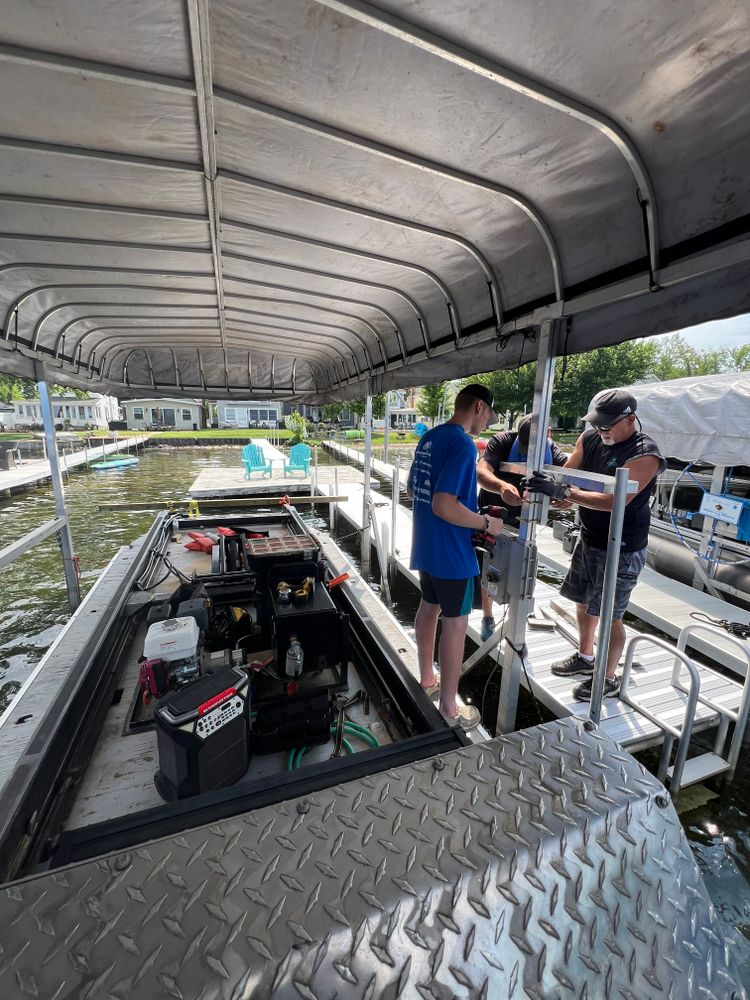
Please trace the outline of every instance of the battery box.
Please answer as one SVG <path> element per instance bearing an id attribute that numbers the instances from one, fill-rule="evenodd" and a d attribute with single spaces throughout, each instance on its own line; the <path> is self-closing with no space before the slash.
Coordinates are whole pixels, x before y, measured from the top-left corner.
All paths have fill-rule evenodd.
<path id="1" fill-rule="evenodd" d="M 259 754 L 268 754 L 327 742 L 330 738 L 330 729 L 334 719 L 333 694 L 329 689 L 307 696 L 298 696 L 273 705 L 259 708 L 252 735 L 254 751 Z"/>

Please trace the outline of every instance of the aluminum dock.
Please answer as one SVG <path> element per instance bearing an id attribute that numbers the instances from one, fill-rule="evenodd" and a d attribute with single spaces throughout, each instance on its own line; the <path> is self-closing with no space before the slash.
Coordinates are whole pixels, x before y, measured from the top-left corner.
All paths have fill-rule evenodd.
<path id="1" fill-rule="evenodd" d="M 149 439 L 149 435 L 139 434 L 120 438 L 114 441 L 93 445 L 86 445 L 79 451 L 67 454 L 61 449 L 59 457 L 62 474 L 84 467 L 91 462 L 102 460 L 108 456 L 135 448 L 145 447 Z M 0 495 L 10 496 L 14 492 L 34 487 L 51 479 L 50 462 L 45 458 L 37 460 L 24 460 L 22 465 L 12 470 L 0 470 Z"/>

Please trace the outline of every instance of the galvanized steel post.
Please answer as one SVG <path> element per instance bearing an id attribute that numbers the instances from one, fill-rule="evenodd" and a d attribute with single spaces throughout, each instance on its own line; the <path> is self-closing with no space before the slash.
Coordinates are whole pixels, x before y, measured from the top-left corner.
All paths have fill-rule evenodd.
<path id="1" fill-rule="evenodd" d="M 518 578 L 510 581 L 514 593 L 509 603 L 507 619 L 503 634 L 506 641 L 502 657 L 503 667 L 497 717 L 497 734 L 511 732 L 515 727 L 520 680 L 524 662 L 526 625 L 527 618 L 533 607 L 533 592 L 535 584 L 535 531 L 538 522 L 547 509 L 547 504 L 537 500 L 523 503 L 518 540 L 524 547 L 523 569 Z M 556 337 L 560 320 L 552 320 L 541 323 L 527 468 L 529 475 L 535 469 L 542 469 L 544 465 L 556 355 Z"/>
<path id="2" fill-rule="evenodd" d="M 56 516 L 65 522 L 58 532 L 58 537 L 61 550 L 69 606 L 72 613 L 80 604 L 80 592 L 72 539 L 65 504 L 61 471 L 57 447 L 53 412 L 46 380 L 39 380 L 37 384 L 44 427 L 45 441 L 54 499 Z"/>
<path id="3" fill-rule="evenodd" d="M 383 462 L 388 463 L 389 442 L 390 418 L 390 392 L 385 392 L 385 413 L 384 417 L 385 421 L 384 433 Z"/>
<path id="4" fill-rule="evenodd" d="M 372 391 L 371 380 L 368 378 L 364 418 L 365 424 L 364 460 L 363 465 L 364 472 L 362 522 L 361 547 L 361 564 L 363 573 L 369 572 L 370 566 L 370 546 L 371 542 L 370 521 L 370 483 L 372 459 Z"/>
<path id="5" fill-rule="evenodd" d="M 627 466 L 616 469 L 613 505 L 610 520 L 607 550 L 601 598 L 598 640 L 595 656 L 589 715 L 590 719 L 596 723 L 600 721 L 601 709 L 609 647 L 622 533 L 622 528 L 627 496 L 628 476 Z"/>
<path id="6" fill-rule="evenodd" d="M 391 575 L 391 580 L 395 582 L 397 564 L 396 563 L 396 544 L 397 518 L 400 500 L 400 454 L 396 453 L 392 476 L 391 517 L 390 550 L 389 555 L 389 571 Z"/>

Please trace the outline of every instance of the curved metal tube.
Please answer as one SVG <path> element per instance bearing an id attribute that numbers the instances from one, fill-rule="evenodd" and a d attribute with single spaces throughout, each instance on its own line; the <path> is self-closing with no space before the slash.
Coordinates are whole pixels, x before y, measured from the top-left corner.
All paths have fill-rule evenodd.
<path id="1" fill-rule="evenodd" d="M 489 286 L 490 296 L 499 326 L 502 321 L 502 306 L 499 281 L 489 262 L 475 244 L 454 233 L 411 220 L 313 194 L 228 170 L 218 170 L 218 176 L 222 179 L 230 180 L 241 185 L 275 193 L 311 204 L 355 215 L 451 242 L 465 250 L 472 257 L 482 270 Z"/>
<path id="2" fill-rule="evenodd" d="M 115 341 L 103 351 L 99 364 L 99 369 L 102 379 L 111 379 L 111 370 L 117 355 L 122 352 L 134 349 L 134 346 L 146 350 L 150 348 L 157 350 L 175 350 L 170 345 L 155 347 L 150 339 L 145 339 L 141 342 L 132 340 L 124 344 L 120 338 L 107 337 L 101 340 L 96 346 L 93 354 L 104 344 Z M 189 348 L 194 345 L 187 342 L 177 346 L 177 351 L 181 348 Z M 216 347 L 220 347 L 221 343 L 217 341 Z M 106 366 L 109 358 L 109 367 Z"/>
<path id="3" fill-rule="evenodd" d="M 206 278 L 213 280 L 212 275 L 201 272 L 168 271 L 163 269 L 104 267 L 100 266 L 19 262 L 12 264 L 0 265 L 0 274 L 13 270 L 19 269 L 77 271 L 83 271 L 97 273 L 136 274 L 147 274 L 156 276 L 193 279 L 198 278 Z M 3 337 L 7 340 L 9 336 L 10 321 L 13 314 L 30 296 L 45 288 L 64 287 L 97 287 L 95 283 L 70 286 L 55 283 L 44 286 L 36 286 L 17 297 L 7 310 L 3 325 Z M 173 289 L 147 285 L 142 287 L 150 289 L 168 291 Z M 192 293 L 198 293 L 199 289 L 191 289 Z M 212 290 L 201 294 L 215 294 Z M 115 283 L 114 287 L 127 287 Z"/>
<path id="4" fill-rule="evenodd" d="M 237 293 L 231 293 L 232 298 L 244 301 L 255 301 L 285 306 L 290 305 L 316 310 L 317 315 L 326 312 L 361 323 L 375 338 L 379 348 L 383 364 L 387 364 L 387 360 L 380 335 L 374 326 L 359 316 L 329 307 L 318 307 L 311 303 L 298 300 L 280 299 L 263 296 L 244 295 Z M 369 359 L 369 349 L 365 348 Z M 230 310 L 238 307 L 228 306 Z"/>
<path id="5" fill-rule="evenodd" d="M 510 201 L 526 214 L 543 240 L 550 260 L 556 297 L 558 301 L 563 301 L 563 285 L 561 264 L 555 240 L 546 219 L 535 205 L 518 191 L 485 179 L 435 162 L 313 120 L 229 91 L 217 89 L 213 93 L 215 98 L 275 121 L 280 121 L 292 128 L 328 138 L 335 142 L 354 148 L 361 149 L 385 159 L 410 166 L 427 173 L 449 178 L 461 184 L 496 194 Z"/>
<path id="6" fill-rule="evenodd" d="M 455 332 L 456 328 L 460 329 L 460 319 L 455 299 L 445 283 L 432 271 L 420 265 L 394 258 L 298 234 L 264 227 L 229 219 L 224 219 L 225 226 L 305 245 L 322 249 L 413 271 L 424 276 L 436 285 L 443 296 L 451 316 L 451 324 Z"/>
<path id="7" fill-rule="evenodd" d="M 644 161 L 634 141 L 621 124 L 610 116 L 548 85 L 493 61 L 462 46 L 360 0 L 315 0 L 318 4 L 354 19 L 493 82 L 572 117 L 594 128 L 612 142 L 624 158 L 647 205 L 651 268 L 654 273 L 659 267 L 659 240 L 656 195 Z"/>
<path id="8" fill-rule="evenodd" d="M 130 323 L 109 323 L 105 325 L 95 327 L 85 331 L 71 348 L 72 355 L 92 335 L 98 332 L 113 330 L 120 330 L 124 331 L 142 329 L 151 331 L 152 339 L 159 331 L 170 331 L 190 333 L 202 329 L 198 324 L 205 321 L 200 320 L 190 320 L 195 326 L 181 326 L 161 325 L 155 329 L 153 325 L 144 327 L 136 322 Z M 204 328 L 209 335 L 212 331 L 219 329 L 217 324 L 213 324 Z M 149 320 L 149 317 L 127 317 L 125 318 L 134 321 L 141 319 Z M 155 347 L 164 346 L 158 343 L 154 343 Z M 108 319 L 111 317 L 103 317 Z"/>
<path id="9" fill-rule="evenodd" d="M 279 352 L 277 349 L 276 353 L 286 357 L 293 356 L 297 356 L 302 360 L 321 376 L 323 384 L 329 388 L 333 388 L 334 383 L 331 377 L 331 370 L 322 365 L 318 356 L 307 353 L 303 353 L 295 352 L 295 355 L 290 355 L 285 352 Z M 232 331 L 228 330 L 229 337 L 228 341 L 228 345 L 250 350 L 247 347 L 247 341 L 240 339 L 236 344 L 230 344 Z"/>
<path id="10" fill-rule="evenodd" d="M 307 274 L 343 282 L 357 284 L 392 293 L 396 291 L 389 286 L 376 283 L 365 279 L 346 276 L 305 267 L 301 265 L 294 265 L 272 260 L 263 259 L 233 252 L 225 251 L 223 255 L 225 259 L 247 262 L 282 270 Z M 399 327 L 396 327 L 399 344 L 405 364 L 407 357 L 406 347 Z M 403 293 L 399 293 L 402 298 L 406 298 L 418 317 L 421 315 L 418 306 Z"/>
<path id="11" fill-rule="evenodd" d="M 168 319 L 198 319 L 202 317 L 170 317 L 133 315 L 129 314 L 86 314 L 78 316 L 64 324 L 60 329 L 57 334 L 53 349 L 55 359 L 64 348 L 65 338 L 69 330 L 79 322 L 96 321 L 107 319 L 147 319 L 151 320 Z M 36 326 L 41 330 L 41 324 L 55 312 L 68 308 L 73 308 L 90 305 L 103 306 L 102 302 L 73 302 L 55 306 L 46 312 Z M 183 304 L 145 304 L 141 305 L 132 304 L 134 308 L 180 308 L 188 308 Z M 209 309 L 216 312 L 215 306 L 204 306 L 196 304 L 190 307 L 196 309 Z M 121 306 L 123 303 L 112 303 L 111 307 Z"/>
<path id="12" fill-rule="evenodd" d="M 424 342 L 425 348 L 429 353 L 431 347 L 426 318 L 419 305 L 409 294 L 394 286 L 363 279 L 321 270 L 316 270 L 305 268 L 306 273 L 313 273 L 338 280 L 349 281 L 365 284 L 371 287 L 376 287 L 389 292 L 400 298 L 408 304 L 414 312 L 417 319 Z M 266 261 L 276 266 L 288 266 L 298 270 L 303 270 L 298 265 L 287 265 L 283 262 L 272 260 Z M 228 258 L 237 256 L 236 251 L 231 253 L 227 251 L 224 256 Z M 240 255 L 243 259 L 250 260 L 256 259 L 245 255 Z M 297 242 L 306 242 L 302 240 Z"/>
<path id="13" fill-rule="evenodd" d="M 283 325 L 279 325 L 260 323 L 252 323 L 243 321 L 233 320 L 232 325 L 239 323 L 242 326 L 248 326 L 249 331 L 263 336 L 263 331 L 267 329 L 275 331 L 271 339 L 278 337 L 284 342 L 282 335 L 286 333 L 309 333 L 309 331 L 299 330 Z M 325 352 L 334 362 L 339 361 L 346 378 L 350 377 L 345 364 L 346 354 L 327 344 L 318 342 L 315 347 L 320 347 L 322 353 L 324 348 L 328 348 Z M 346 345 L 357 377 L 361 377 L 361 371 L 354 352 Z M 340 339 L 328 334 L 329 339 L 339 341 Z M 235 329 L 235 333 L 241 335 L 244 331 Z M 295 346 L 299 345 L 298 337 L 294 342 Z"/>
<path id="14" fill-rule="evenodd" d="M 323 298 L 333 301 L 356 305 L 360 305 L 380 313 L 391 325 L 396 336 L 402 355 L 402 359 L 406 364 L 406 356 L 402 332 L 398 323 L 394 316 L 384 308 L 374 303 L 366 301 L 333 294 L 309 290 L 303 287 L 293 286 L 254 280 L 247 278 L 241 278 L 231 275 L 225 275 L 225 281 L 235 281 L 243 284 L 260 288 L 285 291 L 317 298 Z M 387 363 L 387 358 L 381 340 L 380 347 L 384 362 Z M 231 292 L 233 296 L 240 298 L 245 297 L 239 293 Z M 356 318 L 363 322 L 368 322 L 352 314 L 352 318 Z"/>
<path id="15" fill-rule="evenodd" d="M 367 345 L 363 338 L 354 330 L 348 327 L 334 325 L 312 320 L 257 310 L 245 309 L 234 306 L 228 306 L 227 311 L 249 315 L 260 316 L 268 318 L 275 318 L 286 321 L 297 322 L 313 326 L 344 331 L 352 335 L 363 350 L 364 356 L 368 365 L 371 370 L 375 367 Z"/>

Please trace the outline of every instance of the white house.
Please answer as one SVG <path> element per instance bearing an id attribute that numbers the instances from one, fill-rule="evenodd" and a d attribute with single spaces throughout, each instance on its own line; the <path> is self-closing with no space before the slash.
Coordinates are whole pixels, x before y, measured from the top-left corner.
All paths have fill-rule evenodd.
<path id="1" fill-rule="evenodd" d="M 121 405 L 124 411 L 128 429 L 162 428 L 180 430 L 195 430 L 204 427 L 204 415 L 202 401 L 193 399 L 173 399 L 169 398 L 153 399 L 124 400 Z"/>
<path id="2" fill-rule="evenodd" d="M 222 400 L 217 402 L 217 418 L 219 427 L 245 428 L 254 427 L 277 427 L 277 422 L 283 419 L 284 409 L 282 402 L 273 400 L 255 401 L 251 400 L 233 401 Z"/>
<path id="3" fill-rule="evenodd" d="M 55 422 L 74 428 L 98 428 L 107 429 L 109 421 L 119 419 L 119 402 L 115 397 L 92 393 L 85 397 L 80 398 L 64 395 L 55 395 L 50 398 Z M 15 427 L 26 427 L 43 424 L 40 399 L 36 398 L 14 401 L 13 423 Z"/>
<path id="4" fill-rule="evenodd" d="M 14 424 L 15 410 L 13 406 L 5 403 L 0 403 L 0 426 L 5 430 L 9 430 L 13 428 Z"/>

